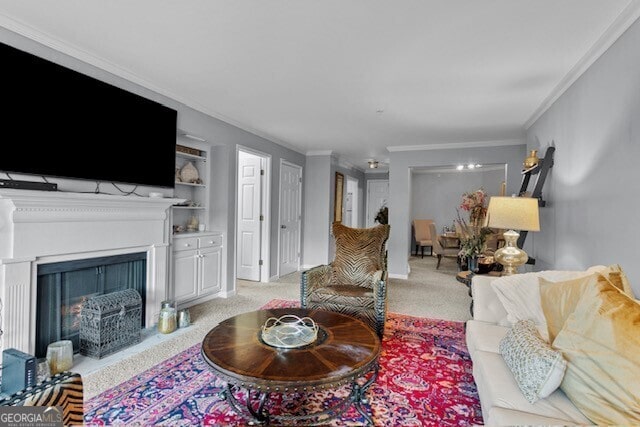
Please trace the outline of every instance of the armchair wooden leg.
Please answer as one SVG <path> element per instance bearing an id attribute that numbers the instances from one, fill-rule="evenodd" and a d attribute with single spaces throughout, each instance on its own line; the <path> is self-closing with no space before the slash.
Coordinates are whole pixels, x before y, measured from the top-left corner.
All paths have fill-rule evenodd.
<path id="1" fill-rule="evenodd" d="M 437 256 L 437 264 L 436 269 L 439 269 L 440 264 L 442 257 L 441 253 L 440 255 L 439 253 Z"/>
<path id="2" fill-rule="evenodd" d="M 430 246 L 430 252 L 429 256 L 433 256 L 433 246 Z"/>
<path id="3" fill-rule="evenodd" d="M 416 244 L 415 255 L 418 256 L 419 246 L 420 245 Z"/>
<path id="4" fill-rule="evenodd" d="M 423 259 L 424 257 L 424 246 L 421 246 L 421 255 Z"/>

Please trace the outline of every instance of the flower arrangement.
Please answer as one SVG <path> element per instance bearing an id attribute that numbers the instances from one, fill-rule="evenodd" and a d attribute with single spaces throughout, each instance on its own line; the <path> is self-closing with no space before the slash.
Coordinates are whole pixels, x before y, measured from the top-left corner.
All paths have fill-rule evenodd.
<path id="1" fill-rule="evenodd" d="M 461 209 L 469 212 L 470 222 L 473 227 L 480 227 L 486 215 L 487 209 L 485 205 L 487 196 L 483 188 L 479 188 L 477 191 L 463 193 L 461 203 L 459 207 Z"/>
<path id="2" fill-rule="evenodd" d="M 458 210 L 456 208 L 457 218 L 457 222 L 460 227 L 461 236 L 459 236 L 461 244 L 460 257 L 467 258 L 477 256 L 483 252 L 487 236 L 493 232 L 490 228 L 482 226 L 487 210 L 485 205 L 487 197 L 484 190 L 481 188 L 472 192 L 467 192 L 462 195 L 462 200 Z M 459 208 L 469 212 L 469 224 L 461 217 Z"/>

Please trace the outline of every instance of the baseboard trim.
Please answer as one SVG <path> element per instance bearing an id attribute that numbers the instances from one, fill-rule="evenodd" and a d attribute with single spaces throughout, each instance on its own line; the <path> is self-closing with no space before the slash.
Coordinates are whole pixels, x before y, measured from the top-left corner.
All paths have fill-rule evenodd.
<path id="1" fill-rule="evenodd" d="M 230 291 L 224 291 L 220 293 L 220 296 L 224 297 L 222 298 L 227 298 L 235 296 L 237 293 L 235 289 L 234 289 Z"/>
<path id="2" fill-rule="evenodd" d="M 279 278 L 279 276 L 277 275 L 273 275 L 275 276 L 271 276 L 268 280 L 268 282 L 272 282 L 278 280 Z"/>
<path id="3" fill-rule="evenodd" d="M 401 274 L 389 273 L 388 276 L 390 278 L 396 279 L 400 279 L 407 280 L 408 278 L 408 274 Z"/>
<path id="4" fill-rule="evenodd" d="M 299 271 L 306 270 L 319 266 L 317 265 L 302 265 L 299 270 Z"/>

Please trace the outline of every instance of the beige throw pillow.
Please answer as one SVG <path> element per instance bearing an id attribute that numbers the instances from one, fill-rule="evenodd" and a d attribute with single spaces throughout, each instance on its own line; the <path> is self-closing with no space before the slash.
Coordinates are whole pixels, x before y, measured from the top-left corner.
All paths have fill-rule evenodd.
<path id="1" fill-rule="evenodd" d="M 540 302 L 545 319 L 550 343 L 552 343 L 564 324 L 569 315 L 573 312 L 586 287 L 596 280 L 601 281 L 607 281 L 612 285 L 632 298 L 634 297 L 632 289 L 622 269 L 619 265 L 615 264 L 610 266 L 596 269 L 592 268 L 587 271 L 597 271 L 597 273 L 589 276 L 576 278 L 571 280 L 553 282 L 548 280 L 541 276 L 539 279 L 540 293 Z"/>
<path id="2" fill-rule="evenodd" d="M 597 280 L 596 274 L 578 278 L 561 282 L 552 282 L 540 277 L 539 280 L 541 305 L 546 321 L 548 332 L 549 342 L 553 343 L 555 338 L 563 327 L 567 319 L 574 311 L 584 291 L 589 284 L 593 285 Z"/>
<path id="3" fill-rule="evenodd" d="M 553 347 L 562 352 L 567 363 L 567 367 L 561 388 L 578 409 L 594 423 L 602 425 L 640 425 L 640 303 L 621 292 L 606 280 L 589 282 L 573 313 L 567 318 L 564 326 L 555 339 Z"/>

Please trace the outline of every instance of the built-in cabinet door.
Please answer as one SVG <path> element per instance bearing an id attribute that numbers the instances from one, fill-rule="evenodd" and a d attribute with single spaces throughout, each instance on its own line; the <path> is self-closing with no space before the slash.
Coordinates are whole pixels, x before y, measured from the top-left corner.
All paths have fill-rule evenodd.
<path id="1" fill-rule="evenodd" d="M 218 292 L 221 288 L 221 255 L 222 247 L 215 247 L 200 250 L 200 266 L 199 295 L 208 294 Z"/>
<path id="2" fill-rule="evenodd" d="M 174 297 L 176 301 L 183 301 L 191 298 L 195 298 L 198 294 L 197 280 L 198 255 L 197 251 L 180 251 L 178 252 L 174 252 Z"/>

